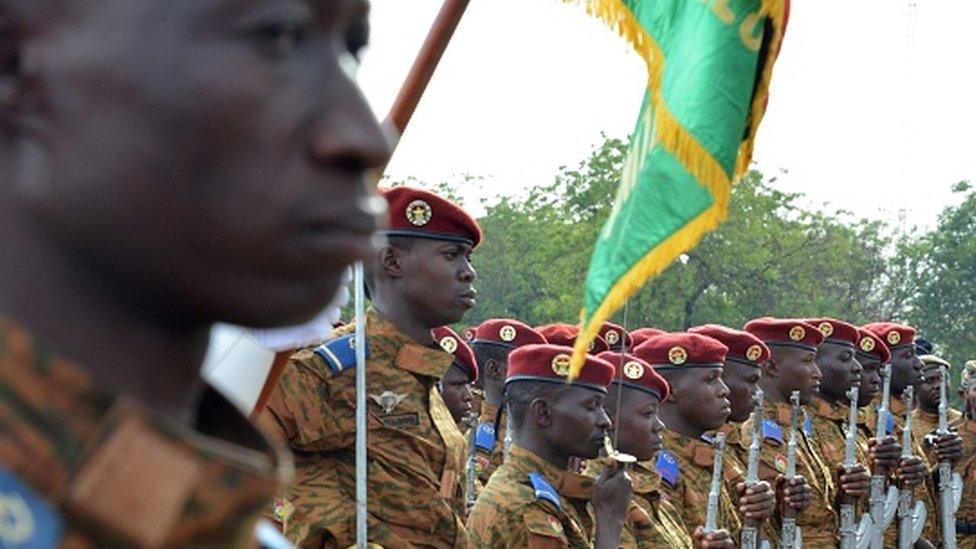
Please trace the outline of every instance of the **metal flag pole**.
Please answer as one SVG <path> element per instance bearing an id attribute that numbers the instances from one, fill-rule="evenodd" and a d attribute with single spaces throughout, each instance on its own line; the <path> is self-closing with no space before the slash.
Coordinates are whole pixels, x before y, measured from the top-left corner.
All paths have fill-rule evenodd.
<path id="1" fill-rule="evenodd" d="M 415 111 L 468 5 L 470 0 L 445 0 L 394 102 L 384 125 L 397 131 L 392 145 L 394 149 Z M 365 281 L 363 264 L 359 261 L 354 268 L 356 383 L 356 539 L 358 549 L 366 549 L 368 541 L 367 512 L 367 466 L 368 462 L 367 427 L 367 389 L 365 355 L 366 336 L 365 331 Z"/>

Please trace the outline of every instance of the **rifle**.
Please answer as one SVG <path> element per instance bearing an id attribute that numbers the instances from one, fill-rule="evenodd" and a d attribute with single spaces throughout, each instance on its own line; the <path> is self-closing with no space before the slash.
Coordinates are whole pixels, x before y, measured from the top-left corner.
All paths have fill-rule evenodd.
<path id="1" fill-rule="evenodd" d="M 962 480 L 958 473 L 953 472 L 951 462 L 947 460 L 941 460 L 938 464 L 938 486 L 940 519 L 943 544 L 943 549 L 956 549 L 956 533 L 955 514 L 958 508 L 961 496 Z M 948 409 L 947 386 L 947 378 L 948 374 L 946 365 L 941 365 L 940 398 L 938 409 L 939 414 L 937 435 L 949 434 L 947 414 Z"/>
<path id="2" fill-rule="evenodd" d="M 911 549 L 920 535 L 924 526 L 927 512 L 923 502 L 914 500 L 913 489 L 902 486 L 899 491 L 898 515 L 899 519 L 898 530 L 898 549 Z M 914 387 L 910 386 L 905 389 L 903 396 L 906 408 L 906 417 L 903 432 L 903 439 L 902 458 L 913 458 L 912 445 L 912 416 L 914 404 Z"/>
<path id="3" fill-rule="evenodd" d="M 869 515 L 863 517 L 859 528 L 855 527 L 856 520 L 855 499 L 845 495 L 841 503 L 840 512 L 840 549 L 862 549 L 867 547 L 872 539 L 868 534 L 871 526 Z M 845 440 L 845 455 L 843 465 L 846 470 L 856 465 L 857 400 L 859 384 L 854 384 L 848 389 L 846 396 L 849 401 L 849 417 Z"/>
<path id="4" fill-rule="evenodd" d="M 787 447 L 787 459 L 785 479 L 787 485 L 796 477 L 796 464 L 797 432 L 799 427 L 800 397 L 799 391 L 793 391 L 790 396 L 791 410 L 790 435 Z M 781 532 L 781 549 L 798 549 L 802 547 L 802 532 L 796 523 L 796 511 L 788 505 L 784 508 Z"/>
<path id="5" fill-rule="evenodd" d="M 870 499 L 870 514 L 872 525 L 872 534 L 871 549 L 883 549 L 884 543 L 884 534 L 893 519 L 897 509 L 898 495 L 898 488 L 889 485 L 886 497 L 885 488 L 887 473 L 884 467 L 876 466 L 872 473 Z M 890 396 L 891 368 L 890 364 L 885 364 L 881 370 L 882 388 L 882 399 L 878 409 L 875 435 L 878 440 L 885 438 L 890 410 L 889 406 Z"/>
<path id="6" fill-rule="evenodd" d="M 714 532 L 718 529 L 717 522 L 719 501 L 722 486 L 723 470 L 723 463 L 726 435 L 723 433 L 716 433 L 713 443 L 714 453 L 712 477 L 707 503 L 705 524 L 703 530 L 706 534 Z"/>
<path id="7" fill-rule="evenodd" d="M 745 489 L 759 482 L 758 469 L 763 433 L 763 400 L 764 394 L 762 390 L 757 388 L 754 397 L 754 408 L 752 417 L 753 425 L 753 430 L 751 442 L 749 448 L 747 470 L 745 481 Z M 741 549 L 756 549 L 759 545 L 759 531 L 755 520 L 748 520 L 741 530 L 740 545 Z M 769 542 L 764 540 L 761 544 L 763 548 L 769 547 Z"/>
<path id="8" fill-rule="evenodd" d="M 466 465 L 465 490 L 465 499 L 468 510 L 476 503 L 477 496 L 475 488 L 476 468 L 476 436 L 478 421 L 478 416 L 473 410 L 469 415 L 464 418 L 464 423 L 468 425 L 468 453 Z"/>

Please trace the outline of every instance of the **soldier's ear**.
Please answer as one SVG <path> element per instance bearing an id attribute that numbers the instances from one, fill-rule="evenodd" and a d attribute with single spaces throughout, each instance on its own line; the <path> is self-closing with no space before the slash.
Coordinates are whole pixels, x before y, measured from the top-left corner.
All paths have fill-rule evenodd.
<path id="1" fill-rule="evenodd" d="M 385 275 L 391 278 L 399 278 L 403 276 L 404 260 L 403 254 L 398 249 L 391 246 L 385 246 L 378 252 L 378 256 L 379 263 Z"/>
<path id="2" fill-rule="evenodd" d="M 503 365 L 495 359 L 490 358 L 486 361 L 485 370 L 489 379 L 495 380 L 495 381 L 504 379 Z"/>
<path id="3" fill-rule="evenodd" d="M 773 378 L 778 378 L 779 365 L 776 359 L 771 358 L 761 364 L 761 376 L 767 376 Z"/>
<path id="4" fill-rule="evenodd" d="M 552 413 L 548 401 L 543 398 L 537 398 L 532 400 L 529 406 L 532 420 L 537 426 L 544 427 L 551 425 L 552 421 Z"/>

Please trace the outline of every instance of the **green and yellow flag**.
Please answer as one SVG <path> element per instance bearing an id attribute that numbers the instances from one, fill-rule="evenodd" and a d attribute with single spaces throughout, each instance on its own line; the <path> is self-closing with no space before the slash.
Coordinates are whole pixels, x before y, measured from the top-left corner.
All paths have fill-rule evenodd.
<path id="1" fill-rule="evenodd" d="M 577 375 L 588 345 L 600 328 L 651 277 L 657 275 L 683 253 L 694 247 L 706 232 L 714 229 L 726 216 L 732 183 L 745 173 L 751 159 L 754 136 L 765 109 L 773 64 L 780 47 L 788 13 L 788 0 L 566 0 L 587 5 L 587 11 L 617 30 L 643 58 L 648 70 L 648 85 L 612 210 L 595 246 L 586 282 L 581 334 L 576 341 L 572 374 Z"/>

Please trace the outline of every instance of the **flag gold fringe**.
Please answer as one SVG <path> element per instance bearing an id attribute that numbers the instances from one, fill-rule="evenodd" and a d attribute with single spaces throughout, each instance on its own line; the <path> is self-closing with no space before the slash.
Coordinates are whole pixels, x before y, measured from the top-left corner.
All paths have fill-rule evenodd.
<path id="1" fill-rule="evenodd" d="M 646 254 L 614 284 L 596 311 L 586 320 L 586 310 L 581 311 L 581 329 L 575 343 L 569 378 L 576 378 L 583 366 L 588 345 L 597 335 L 603 322 L 607 320 L 629 300 L 650 278 L 659 274 L 682 254 L 697 245 L 706 232 L 713 230 L 726 218 L 732 180 L 742 176 L 750 163 L 755 132 L 766 106 L 772 66 L 781 43 L 787 0 L 763 0 L 760 10 L 773 21 L 774 34 L 757 88 L 754 92 L 748 120 L 750 131 L 738 150 L 735 170 L 731 178 L 720 164 L 678 120 L 666 105 L 662 91 L 662 83 L 665 60 L 662 48 L 644 29 L 622 0 L 563 0 L 571 4 L 584 5 L 588 14 L 601 20 L 630 43 L 645 62 L 648 72 L 649 101 L 654 114 L 654 131 L 657 139 L 712 196 L 712 205 Z"/>

